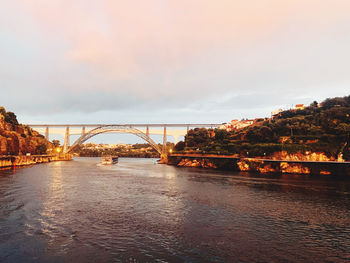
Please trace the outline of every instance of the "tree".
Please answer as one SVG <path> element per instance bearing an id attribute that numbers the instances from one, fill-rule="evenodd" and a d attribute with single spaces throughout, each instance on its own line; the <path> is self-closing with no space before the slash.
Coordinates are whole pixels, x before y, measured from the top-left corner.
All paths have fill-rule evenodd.
<path id="1" fill-rule="evenodd" d="M 224 129 L 215 129 L 215 140 L 219 142 L 223 142 L 226 138 L 227 140 L 229 136 L 229 132 L 228 132 Z"/>
<path id="2" fill-rule="evenodd" d="M 262 126 L 259 131 L 260 135 L 262 139 L 262 140 L 267 141 L 273 141 L 273 133 L 270 127 L 264 126 Z"/>
<path id="3" fill-rule="evenodd" d="M 350 134 L 350 124 L 342 123 L 340 123 L 335 130 L 339 133 L 337 134 Z"/>
<path id="4" fill-rule="evenodd" d="M 311 106 L 312 107 L 316 107 L 314 108 L 318 107 L 318 102 L 317 101 L 313 101 L 315 102 L 311 103 L 310 107 Z"/>
<path id="5" fill-rule="evenodd" d="M 189 147 L 197 147 L 203 144 L 203 145 L 210 141 L 210 136 L 209 138 L 208 130 L 204 128 L 196 128 L 189 130 L 189 131 L 185 137 L 185 141 Z"/>
<path id="6" fill-rule="evenodd" d="M 59 147 L 60 145 L 60 141 L 58 140 L 53 140 L 52 143 L 55 148 Z"/>
<path id="7" fill-rule="evenodd" d="M 46 154 L 47 149 L 47 145 L 44 143 L 37 145 L 36 148 L 35 153 L 38 154 Z"/>
<path id="8" fill-rule="evenodd" d="M 18 123 L 16 115 L 12 112 L 6 112 L 5 117 L 5 121 L 13 126 L 13 127 L 18 125 L 20 123 Z"/>
<path id="9" fill-rule="evenodd" d="M 331 98 L 326 99 L 322 104 L 323 107 L 328 108 L 334 107 L 337 106 L 350 106 L 350 96 L 345 96 L 347 97 L 338 97 L 330 99 Z"/>
<path id="10" fill-rule="evenodd" d="M 181 141 L 177 143 L 174 148 L 176 152 L 177 151 L 183 151 L 185 147 L 185 142 Z"/>
<path id="11" fill-rule="evenodd" d="M 4 107 L 0 107 L 0 114 L 2 114 L 5 118 L 6 114 L 6 111 Z"/>
<path id="12" fill-rule="evenodd" d="M 8 112 L 7 111 L 6 116 L 5 118 L 7 122 L 13 124 L 18 125 L 17 116 L 12 112 Z"/>

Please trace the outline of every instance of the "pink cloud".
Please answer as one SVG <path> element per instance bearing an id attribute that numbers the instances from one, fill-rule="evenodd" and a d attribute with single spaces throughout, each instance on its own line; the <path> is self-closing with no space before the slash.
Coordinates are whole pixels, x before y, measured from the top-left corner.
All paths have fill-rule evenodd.
<path id="1" fill-rule="evenodd" d="M 175 96 L 182 92 L 189 92 L 194 96 L 210 94 L 215 90 L 227 91 L 231 89 L 230 85 L 215 86 L 217 81 L 226 75 L 250 76 L 261 73 L 263 65 L 268 65 L 273 69 L 280 66 L 281 61 L 270 64 L 269 57 L 258 49 L 279 40 L 292 43 L 300 36 L 306 39 L 308 35 L 333 29 L 337 24 L 348 20 L 348 11 L 350 7 L 350 1 L 340 0 L 329 1 L 321 0 L 238 0 L 172 0 L 130 0 L 126 1 L 108 0 L 90 1 L 48 0 L 18 0 L 11 3 L 13 10 L 17 6 L 35 21 L 44 38 L 53 39 L 56 44 L 64 43 L 64 49 L 56 56 L 63 60 L 62 70 L 65 77 L 62 86 L 80 93 L 82 89 L 101 89 L 112 92 L 127 93 L 131 92 L 146 98 L 156 96 Z M 203 85 L 211 86 L 204 90 Z M 289 35 L 290 30 L 295 32 Z"/>

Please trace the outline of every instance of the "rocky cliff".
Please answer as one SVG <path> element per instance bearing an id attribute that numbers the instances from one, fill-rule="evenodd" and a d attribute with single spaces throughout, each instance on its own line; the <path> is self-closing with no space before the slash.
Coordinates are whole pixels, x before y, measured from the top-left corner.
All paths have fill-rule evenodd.
<path id="1" fill-rule="evenodd" d="M 27 153 L 34 154 L 46 154 L 47 151 L 52 151 L 53 147 L 52 143 L 46 140 L 44 136 L 41 135 L 37 132 L 30 128 L 20 124 L 18 124 L 16 117 L 13 112 L 6 112 L 4 108 L 0 107 L 0 155 L 26 155 Z"/>
<path id="2" fill-rule="evenodd" d="M 224 159 L 223 156 L 198 156 L 185 155 L 181 157 L 181 155 L 172 155 L 168 156 L 168 164 L 175 165 L 181 167 L 189 167 L 206 168 L 228 170 L 243 172 L 266 173 L 293 174 L 303 174 L 326 175 L 342 175 L 340 176 L 350 175 L 350 163 L 342 161 L 333 161 L 329 159 L 322 153 L 302 156 L 302 154 L 296 155 L 287 155 L 282 152 L 283 160 L 271 159 L 243 158 L 228 156 Z"/>

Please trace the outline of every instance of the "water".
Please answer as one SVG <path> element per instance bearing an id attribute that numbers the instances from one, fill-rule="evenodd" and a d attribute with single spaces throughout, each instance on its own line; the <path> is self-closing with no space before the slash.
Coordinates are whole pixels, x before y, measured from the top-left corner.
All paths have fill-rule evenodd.
<path id="1" fill-rule="evenodd" d="M 121 159 L 116 166 L 100 166 L 98 158 L 78 158 L 71 162 L 58 162 L 38 165 L 13 171 L 0 171 L 0 262 L 343 262 L 350 261 L 350 181 L 343 178 L 292 176 L 264 176 L 157 165 L 154 159 Z"/>

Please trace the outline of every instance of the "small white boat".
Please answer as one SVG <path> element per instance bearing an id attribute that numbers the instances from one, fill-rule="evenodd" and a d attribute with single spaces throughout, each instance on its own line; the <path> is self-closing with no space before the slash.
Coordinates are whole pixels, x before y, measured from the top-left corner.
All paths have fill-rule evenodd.
<path id="1" fill-rule="evenodd" d="M 116 164 L 118 161 L 118 157 L 116 156 L 102 156 L 101 164 L 102 163 L 104 165 L 109 165 Z"/>

